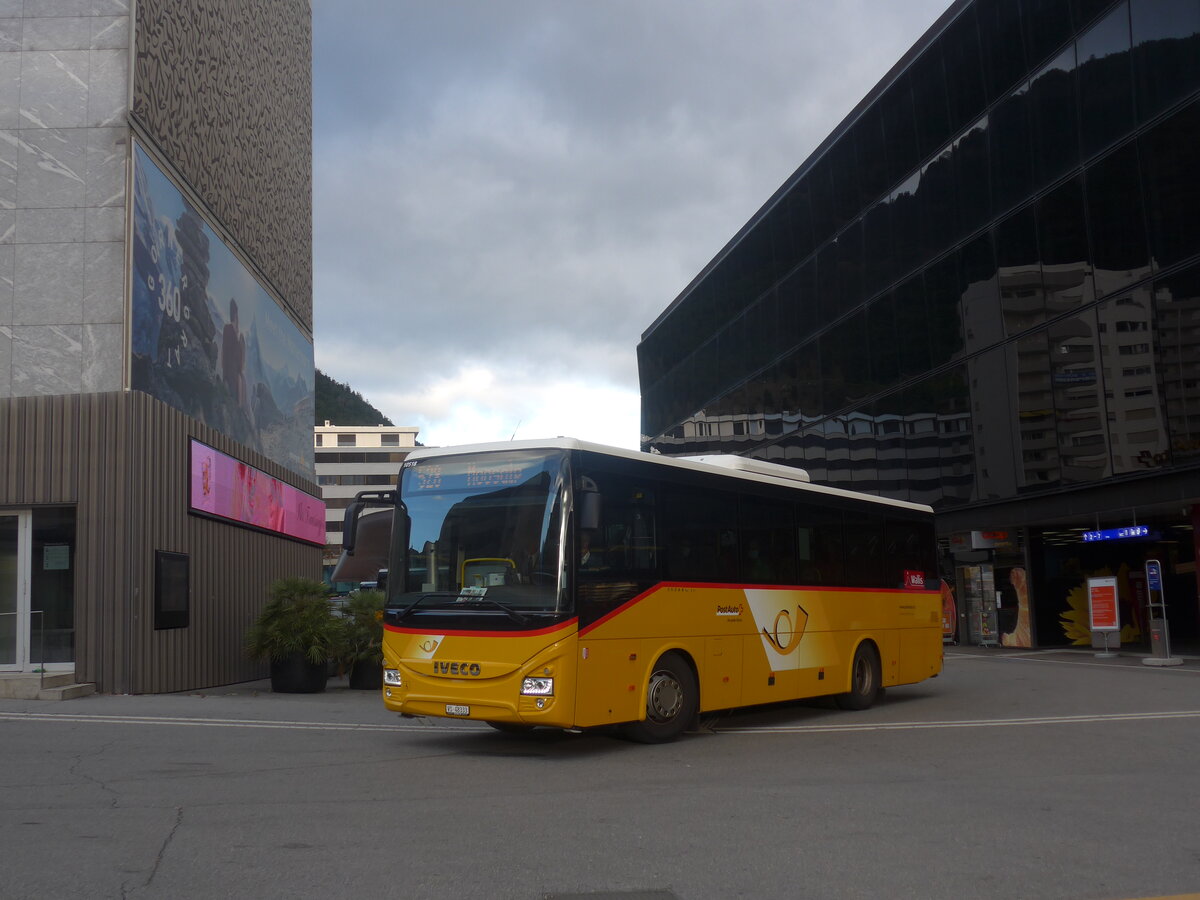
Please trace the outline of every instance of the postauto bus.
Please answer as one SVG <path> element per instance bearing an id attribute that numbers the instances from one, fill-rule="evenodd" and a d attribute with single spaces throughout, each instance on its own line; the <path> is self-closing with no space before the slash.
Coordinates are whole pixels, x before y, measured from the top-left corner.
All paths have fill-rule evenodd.
<path id="1" fill-rule="evenodd" d="M 938 675 L 942 666 L 941 601 L 937 587 L 932 509 L 925 506 L 811 484 L 803 470 L 736 457 L 672 458 L 561 439 L 415 450 L 403 463 L 397 492 L 362 492 L 346 511 L 345 550 L 353 554 L 359 517 L 370 506 L 392 507 L 383 642 L 384 704 L 403 715 L 475 719 L 509 732 L 547 726 L 569 730 L 619 724 L 629 738 L 645 742 L 671 741 L 706 712 L 827 695 L 849 710 L 870 707 L 884 687 L 913 683 Z"/>

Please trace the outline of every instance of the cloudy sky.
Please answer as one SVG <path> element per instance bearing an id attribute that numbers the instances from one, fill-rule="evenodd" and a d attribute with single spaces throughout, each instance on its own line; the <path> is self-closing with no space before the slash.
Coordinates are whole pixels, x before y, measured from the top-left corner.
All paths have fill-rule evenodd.
<path id="1" fill-rule="evenodd" d="M 947 0 L 445 0 L 315 0 L 314 5 L 314 283 L 316 363 L 327 374 L 354 387 L 398 425 L 415 425 L 426 446 L 566 435 L 634 448 L 639 440 L 639 397 L 635 349 L 641 334 L 949 4 Z"/>

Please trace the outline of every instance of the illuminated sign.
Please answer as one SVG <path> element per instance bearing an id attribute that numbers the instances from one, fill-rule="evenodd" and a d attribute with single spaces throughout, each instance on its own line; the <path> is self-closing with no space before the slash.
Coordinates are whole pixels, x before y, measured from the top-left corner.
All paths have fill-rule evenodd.
<path id="1" fill-rule="evenodd" d="M 1130 526 L 1121 528 L 1084 532 L 1081 537 L 1084 542 L 1089 542 L 1126 539 L 1131 538 L 1148 537 L 1150 533 L 1149 526 L 1142 525 L 1138 526 Z"/>
<path id="2" fill-rule="evenodd" d="M 325 506 L 322 500 L 283 482 L 256 468 L 193 439 L 190 446 L 190 508 L 192 512 L 323 546 L 325 542 Z"/>

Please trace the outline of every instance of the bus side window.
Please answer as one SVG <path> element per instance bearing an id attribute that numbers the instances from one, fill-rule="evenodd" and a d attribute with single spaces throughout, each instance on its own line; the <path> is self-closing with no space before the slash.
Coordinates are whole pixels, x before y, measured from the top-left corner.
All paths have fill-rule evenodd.
<path id="1" fill-rule="evenodd" d="M 767 584 L 790 584 L 796 581 L 796 547 L 792 537 L 792 504 L 764 500 L 756 497 L 742 496 L 739 511 L 742 561 L 741 570 L 742 580 L 748 583 Z"/>
<path id="2" fill-rule="evenodd" d="M 890 583 L 885 584 L 883 578 L 884 547 L 883 542 L 883 516 L 857 511 L 847 512 L 844 522 L 845 552 L 845 583 L 850 586 L 869 587 L 893 587 Z"/>
<path id="3" fill-rule="evenodd" d="M 666 543 L 668 549 L 666 575 L 670 580 L 725 583 L 736 583 L 738 578 L 737 517 L 737 497 L 732 493 L 709 491 L 700 493 L 687 489 L 667 490 L 664 507 Z"/>
<path id="4" fill-rule="evenodd" d="M 796 508 L 797 524 L 797 541 L 799 562 L 798 583 L 812 585 L 840 585 L 843 579 L 843 552 L 842 513 L 837 510 L 815 508 L 799 503 Z"/>
<path id="5" fill-rule="evenodd" d="M 936 561 L 935 540 L 932 526 L 927 522 L 921 522 L 890 519 L 885 524 L 885 583 L 891 587 L 907 587 L 905 572 L 922 572 L 927 586 L 936 583 Z"/>

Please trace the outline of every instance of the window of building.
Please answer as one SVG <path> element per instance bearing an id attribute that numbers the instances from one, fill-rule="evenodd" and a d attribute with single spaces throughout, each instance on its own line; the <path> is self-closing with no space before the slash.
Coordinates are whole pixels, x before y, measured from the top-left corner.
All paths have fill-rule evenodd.
<path id="1" fill-rule="evenodd" d="M 1085 158 L 1102 149 L 1130 131 L 1133 124 L 1133 94 L 1129 57 L 1131 45 L 1128 3 L 1121 3 L 1078 39 L 1077 46 L 1082 151 Z"/>
<path id="2" fill-rule="evenodd" d="M 340 447 L 351 447 L 356 446 L 356 439 L 358 437 L 354 434 L 349 434 L 341 433 L 337 435 L 337 445 Z"/>
<path id="3" fill-rule="evenodd" d="M 315 446 L 319 447 L 323 445 L 323 434 L 317 433 L 315 436 Z"/>
<path id="4" fill-rule="evenodd" d="M 382 433 L 381 436 L 381 446 L 399 446 L 400 440 L 400 435 L 396 433 Z"/>

